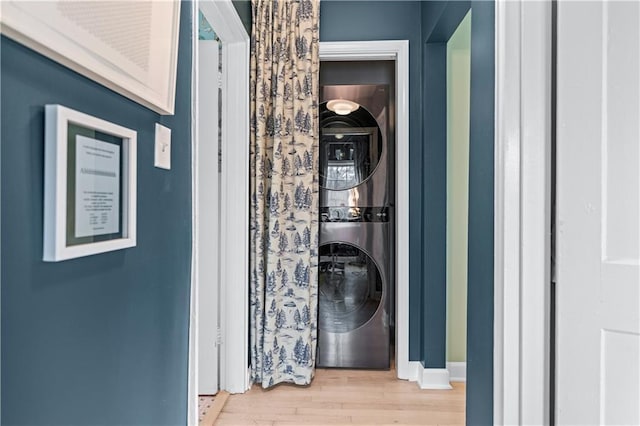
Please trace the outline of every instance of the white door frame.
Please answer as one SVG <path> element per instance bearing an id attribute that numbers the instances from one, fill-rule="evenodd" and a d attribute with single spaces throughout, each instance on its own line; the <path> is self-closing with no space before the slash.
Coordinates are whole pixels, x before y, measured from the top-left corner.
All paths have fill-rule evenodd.
<path id="1" fill-rule="evenodd" d="M 520 1 L 496 1 L 496 96 L 495 243 L 494 392 L 494 420 L 495 424 L 545 423 L 548 418 L 549 385 L 546 381 L 549 363 L 548 336 L 548 271 L 551 252 L 546 224 L 549 216 L 550 118 L 551 2 L 526 2 Z M 228 135 L 224 148 L 226 164 L 234 164 L 234 173 L 223 166 L 223 224 L 222 230 L 238 229 L 240 234 L 225 232 L 221 239 L 222 253 L 228 261 L 221 262 L 223 332 L 225 336 L 221 361 L 221 389 L 242 393 L 249 385 L 246 369 L 248 362 L 247 332 L 248 258 L 248 93 L 249 39 L 229 0 L 193 3 L 193 23 L 197 22 L 197 10 L 202 5 L 210 10 L 206 15 L 226 44 L 230 80 L 228 93 L 235 88 L 233 102 L 228 98 L 224 99 L 225 108 L 227 120 L 240 120 L 237 126 L 225 126 L 234 136 Z M 353 42 L 352 47 L 362 46 L 361 60 L 398 58 L 404 65 L 404 74 L 408 75 L 408 42 L 384 42 L 391 51 L 366 49 L 365 42 Z M 408 358 L 408 315 L 404 319 L 398 310 L 398 326 L 405 320 L 405 332 L 397 334 L 398 377 L 410 379 L 414 377 Z M 398 244 L 398 299 L 408 297 L 408 264 L 408 248 Z M 190 320 L 189 404 L 195 404 L 195 313 L 192 309 Z M 398 205 L 398 241 L 408 241 L 408 216 L 403 219 Z M 408 119 L 408 87 L 397 89 L 399 113 L 404 102 L 405 119 Z M 408 176 L 397 176 L 398 198 L 408 187 Z M 194 74 L 194 121 L 198 119 L 197 86 L 198 76 Z M 193 198 L 193 226 L 197 227 L 197 201 Z M 326 48 L 329 44 L 321 42 L 321 59 L 329 59 Z M 190 425 L 197 419 L 197 412 L 190 406 Z M 337 50 L 334 55 L 347 54 L 337 43 L 332 43 Z M 194 157 L 197 153 L 196 127 L 194 126 Z M 407 152 L 405 158 L 397 157 L 398 164 L 409 161 Z M 197 44 L 197 25 L 194 25 L 193 41 Z M 193 256 L 195 260 L 198 248 L 194 241 Z M 400 294 L 403 281 L 406 285 L 404 296 Z M 196 297 L 192 284 L 192 307 Z M 393 48 L 389 43 L 406 43 Z M 521 302 L 527 294 L 527 305 Z M 198 60 L 194 50 L 194 65 Z M 231 140 L 246 142 L 232 144 Z"/>
<path id="2" fill-rule="evenodd" d="M 552 12 L 550 1 L 496 0 L 496 62 L 495 159 L 494 362 L 494 424 L 548 424 L 550 403 L 549 367 L 550 363 L 550 277 L 551 251 L 550 237 L 551 204 Z"/>
<path id="3" fill-rule="evenodd" d="M 495 255 L 494 380 L 494 420 L 495 424 L 546 423 L 548 418 L 549 386 L 545 381 L 549 363 L 548 338 L 548 280 L 541 271 L 548 271 L 551 252 L 546 221 L 550 215 L 548 206 L 550 190 L 549 174 L 550 160 L 551 2 L 502 1 L 496 1 L 496 50 Z M 223 148 L 225 164 L 233 164 L 233 171 L 223 166 L 222 253 L 227 261 L 221 259 L 221 300 L 224 341 L 221 363 L 221 388 L 237 393 L 248 389 L 247 305 L 248 295 L 248 186 L 249 154 L 248 97 L 249 39 L 229 0 L 193 3 L 193 23 L 197 22 L 197 11 L 203 5 L 211 8 L 207 17 L 226 43 L 229 84 L 226 94 L 233 93 L 233 99 L 224 99 L 226 120 L 238 120 L 237 126 L 225 122 L 225 128 L 235 135 L 227 134 Z M 404 66 L 396 76 L 408 75 L 408 42 L 387 41 L 383 42 L 351 42 L 353 47 L 361 46 L 360 60 L 397 58 Z M 398 298 L 408 299 L 408 208 L 403 214 L 398 205 L 398 241 L 406 242 L 397 246 L 398 270 Z M 405 331 L 397 334 L 398 377 L 409 379 L 415 377 L 408 359 L 408 315 L 403 319 L 398 311 L 397 327 L 405 320 Z M 190 319 L 189 405 L 196 402 L 194 348 L 195 315 L 192 308 Z M 404 106 L 404 118 L 408 121 L 408 77 L 406 86 L 397 88 L 399 114 Z M 321 59 L 330 59 L 326 46 L 333 44 L 337 50 L 333 55 L 349 54 L 337 44 L 321 42 Z M 401 173 L 397 179 L 399 201 L 408 188 L 408 175 Z M 197 120 L 197 86 L 198 76 L 194 76 L 194 121 Z M 401 136 L 402 123 L 399 119 L 398 147 L 403 136 L 408 142 L 408 130 Z M 190 425 L 197 419 L 197 411 L 190 406 Z M 399 151 L 398 164 L 408 163 L 408 152 L 402 157 Z M 194 199 L 194 228 L 199 213 Z M 377 52 L 368 43 L 383 43 Z M 197 24 L 192 37 L 197 44 Z M 194 242 L 193 255 L 194 260 L 198 249 Z M 195 157 L 197 143 L 193 129 Z M 192 307 L 196 296 L 192 287 Z M 524 294 L 528 297 L 526 305 L 522 302 Z M 358 60 L 355 52 L 350 60 Z"/>
<path id="4" fill-rule="evenodd" d="M 395 208 L 396 218 L 396 251 L 395 255 L 396 275 L 396 330 L 395 355 L 398 379 L 418 380 L 418 371 L 415 365 L 409 361 L 409 202 L 409 101 L 409 44 L 407 40 L 391 40 L 386 41 L 324 42 L 320 42 L 320 61 L 349 61 L 393 60 L 396 64 L 396 143 L 396 204 Z"/>
<path id="5" fill-rule="evenodd" d="M 250 386 L 247 373 L 248 359 L 247 335 L 248 325 L 248 278 L 249 174 L 249 37 L 233 5 L 231 0 L 197 0 L 192 3 L 192 216 L 192 265 L 189 342 L 188 425 L 198 425 L 197 402 L 197 299 L 197 272 L 198 263 L 219 254 L 220 318 L 220 389 L 233 393 L 244 392 Z M 216 253 L 204 252 L 197 238 L 200 219 L 211 217 L 212 213 L 202 208 L 198 202 L 197 166 L 199 158 L 198 120 L 208 118 L 200 116 L 198 92 L 200 78 L 205 78 L 198 75 L 198 13 L 200 9 L 222 42 L 223 70 L 222 162 L 220 204 L 220 238 Z"/>
<path id="6" fill-rule="evenodd" d="M 217 340 L 219 325 L 219 245 L 219 222 L 220 178 L 218 157 L 219 149 L 219 69 L 220 43 L 216 40 L 198 40 L 198 75 L 203 76 L 211 76 L 211 78 L 201 78 L 198 83 L 198 116 L 208 118 L 198 120 L 197 138 L 199 143 L 194 146 L 194 157 L 193 178 L 195 183 L 193 204 L 197 206 L 194 210 L 207 215 L 205 221 L 200 214 L 194 218 L 193 244 L 198 247 L 193 260 L 194 289 L 196 296 L 197 327 L 198 331 L 197 342 L 196 370 L 198 385 L 197 390 L 199 395 L 215 395 L 219 389 L 219 346 Z"/>
<path id="7" fill-rule="evenodd" d="M 222 235 L 223 248 L 221 254 L 229 253 L 229 247 L 242 241 L 242 257 L 238 246 L 235 257 L 227 255 L 227 259 L 234 259 L 233 264 L 221 258 L 222 278 L 222 288 L 221 301 L 223 309 L 222 318 L 227 324 L 221 360 L 221 388 L 230 392 L 244 392 L 250 385 L 247 372 L 248 358 L 247 336 L 248 332 L 247 310 L 248 302 L 248 273 L 242 274 L 237 271 L 248 271 L 248 213 L 249 139 L 247 131 L 244 144 L 237 144 L 233 170 L 226 173 L 223 165 L 222 191 L 237 198 L 237 204 L 244 207 L 235 211 L 233 218 L 239 223 L 232 227 L 222 225 L 222 231 L 234 229 L 226 237 Z M 408 238 L 408 158 L 408 101 L 409 61 L 407 41 L 381 41 L 377 42 L 320 42 L 320 60 L 395 60 L 397 80 L 397 162 L 396 195 L 398 199 L 396 208 L 397 224 L 397 237 L 396 262 L 397 278 L 396 359 L 399 378 L 416 380 L 417 371 L 410 367 L 408 355 Z M 225 148 L 225 165 L 230 157 L 229 148 Z M 245 179 L 241 186 L 232 177 Z M 234 211 L 226 206 L 227 217 Z M 232 269 L 237 272 L 233 277 Z M 246 224 L 240 226 L 241 221 Z"/>

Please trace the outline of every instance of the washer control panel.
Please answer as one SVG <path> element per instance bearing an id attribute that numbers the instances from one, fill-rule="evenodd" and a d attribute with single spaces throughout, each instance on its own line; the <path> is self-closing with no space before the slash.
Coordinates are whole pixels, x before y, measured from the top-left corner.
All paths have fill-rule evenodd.
<path id="1" fill-rule="evenodd" d="M 341 206 L 339 207 L 320 207 L 320 216 L 321 222 L 389 222 L 391 207 L 349 207 Z"/>

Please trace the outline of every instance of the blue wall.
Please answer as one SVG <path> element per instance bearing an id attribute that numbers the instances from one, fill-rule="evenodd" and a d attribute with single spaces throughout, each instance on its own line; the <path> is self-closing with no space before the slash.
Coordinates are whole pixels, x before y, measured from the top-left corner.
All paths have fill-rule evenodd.
<path id="1" fill-rule="evenodd" d="M 466 404 L 467 424 L 493 424 L 493 159 L 494 145 L 494 1 L 374 1 L 321 1 L 320 40 L 325 41 L 408 39 L 410 44 L 410 249 L 410 360 L 420 360 L 428 369 L 445 367 L 446 327 L 446 43 L 468 9 L 472 7 L 470 160 L 469 209 L 468 311 L 467 398 Z"/>
<path id="2" fill-rule="evenodd" d="M 466 411 L 468 424 L 481 425 L 493 425 L 493 383 L 494 247 L 494 153 L 495 41 L 495 6 L 493 1 L 482 1 L 472 0 L 472 6 L 471 52 L 470 135 L 469 172 L 468 286 L 467 327 L 467 390 Z"/>
<path id="3" fill-rule="evenodd" d="M 425 2 L 422 10 L 423 64 L 424 121 L 423 126 L 424 145 L 423 154 L 424 173 L 423 178 L 423 219 L 424 275 L 421 361 L 426 368 L 446 368 L 446 309 L 447 303 L 446 264 L 447 242 L 447 68 L 447 43 L 470 8 L 470 1 L 460 1 L 446 2 Z"/>
<path id="4" fill-rule="evenodd" d="M 248 34 L 251 35 L 252 25 L 252 9 L 251 0 L 232 0 L 233 5 L 237 12 Z"/>
<path id="5" fill-rule="evenodd" d="M 191 242 L 190 107 L 191 52 L 190 27 L 190 3 L 183 3 L 182 9 L 176 108 L 175 117 L 162 117 L 4 37 L 0 40 L 1 58 L 1 198 L 2 206 L 1 229 L 1 289 L 2 423 L 8 425 L 78 425 L 97 424 L 140 425 L 185 424 L 187 412 L 187 369 Z M 44 104 L 57 103 L 138 130 L 138 245 L 134 248 L 55 263 L 42 262 Z M 155 121 L 172 128 L 172 171 L 153 168 L 153 139 Z"/>
<path id="6" fill-rule="evenodd" d="M 422 353 L 424 365 L 428 367 L 445 367 L 443 347 L 445 343 L 444 329 L 439 327 L 447 321 L 440 309 L 446 299 L 446 273 L 444 269 L 446 242 L 446 198 L 446 78 L 446 44 L 470 6 L 472 10 L 471 61 L 469 190 L 467 343 L 467 389 L 466 412 L 467 424 L 488 425 L 493 423 L 493 241 L 494 201 L 494 5 L 492 1 L 465 1 L 447 2 L 426 2 L 423 11 L 423 33 L 425 44 L 424 66 L 425 122 L 424 175 L 425 239 L 425 275 Z"/>
<path id="7" fill-rule="evenodd" d="M 421 360 L 421 300 L 423 276 L 422 267 L 422 160 L 422 97 L 420 91 L 422 75 L 421 32 L 421 1 L 374 1 L 321 1 L 320 34 L 320 41 L 396 40 L 409 39 L 410 54 L 409 63 L 410 80 L 409 113 L 410 161 L 409 165 L 410 173 L 410 256 L 409 260 L 410 286 L 409 290 L 410 304 L 410 327 L 409 331 L 410 341 L 409 355 L 411 360 Z"/>
<path id="8" fill-rule="evenodd" d="M 422 330 L 421 360 L 425 368 L 446 368 L 446 311 L 447 301 L 446 286 L 447 220 L 447 110 L 446 106 L 447 96 L 446 43 L 425 43 L 424 48 L 424 112 L 423 185 L 423 263 Z"/>

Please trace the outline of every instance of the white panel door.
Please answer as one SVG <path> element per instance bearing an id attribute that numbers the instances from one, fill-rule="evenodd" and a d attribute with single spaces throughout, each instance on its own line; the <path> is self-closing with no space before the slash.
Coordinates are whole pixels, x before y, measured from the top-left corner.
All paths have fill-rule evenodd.
<path id="1" fill-rule="evenodd" d="M 640 3 L 636 1 L 586 2 L 560 1 L 558 5 L 557 120 L 557 252 L 556 419 L 558 425 L 636 425 L 640 424 L 640 274 L 639 270 L 640 116 Z"/>
<path id="2" fill-rule="evenodd" d="M 196 192 L 197 202 L 196 235 L 198 247 L 197 255 L 198 317 L 198 395 L 213 395 L 219 390 L 219 346 L 218 342 L 220 286 L 219 271 L 219 255 L 218 250 L 220 238 L 219 225 L 219 125 L 219 43 L 215 40 L 198 40 L 198 137 L 195 172 L 197 176 Z"/>

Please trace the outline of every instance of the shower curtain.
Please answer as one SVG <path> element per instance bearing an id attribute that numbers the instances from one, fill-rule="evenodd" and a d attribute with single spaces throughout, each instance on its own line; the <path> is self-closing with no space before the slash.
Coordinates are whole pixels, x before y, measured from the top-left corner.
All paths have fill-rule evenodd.
<path id="1" fill-rule="evenodd" d="M 317 332 L 318 287 L 317 282 L 318 248 L 318 183 L 319 13 L 319 0 L 252 0 L 253 24 L 251 47 L 251 225 L 250 334 L 252 379 L 266 388 L 282 382 L 304 385 L 310 383 L 314 373 Z"/>

